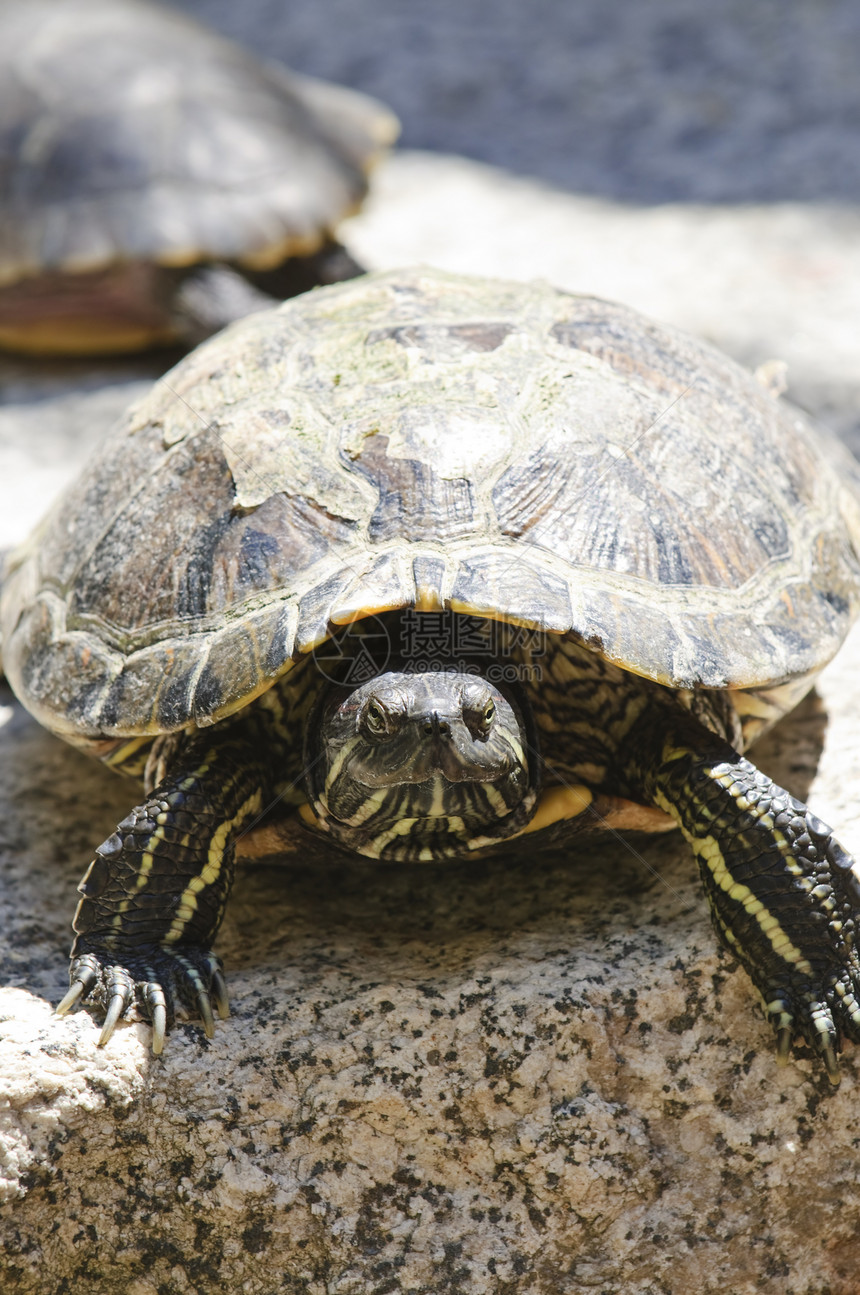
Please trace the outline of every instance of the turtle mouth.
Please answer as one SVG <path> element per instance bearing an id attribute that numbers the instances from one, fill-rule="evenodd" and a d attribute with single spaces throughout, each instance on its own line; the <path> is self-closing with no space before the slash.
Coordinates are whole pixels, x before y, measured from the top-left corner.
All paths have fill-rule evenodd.
<path id="1" fill-rule="evenodd" d="M 470 805 L 464 806 L 462 812 L 421 816 L 375 806 L 375 797 L 369 797 L 364 813 L 354 814 L 352 823 L 340 820 L 331 813 L 323 795 L 311 801 L 303 818 L 342 846 L 366 858 L 395 862 L 432 862 L 473 856 L 474 851 L 523 833 L 534 814 L 538 797 L 538 787 L 529 787 L 513 809 L 501 817 L 498 812 L 501 793 L 484 783 L 468 787 Z"/>

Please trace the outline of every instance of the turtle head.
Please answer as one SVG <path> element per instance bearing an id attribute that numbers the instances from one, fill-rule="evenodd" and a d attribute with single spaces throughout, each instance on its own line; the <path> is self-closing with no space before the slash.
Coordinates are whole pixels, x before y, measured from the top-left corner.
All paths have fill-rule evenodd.
<path id="1" fill-rule="evenodd" d="M 471 673 L 434 671 L 423 673 L 390 672 L 378 675 L 353 690 L 335 685 L 328 689 L 309 725 L 307 759 L 310 805 L 319 828 L 333 835 L 341 844 L 366 856 L 403 860 L 432 860 L 469 852 L 522 829 L 534 810 L 537 776 L 534 737 L 525 700 Z"/>

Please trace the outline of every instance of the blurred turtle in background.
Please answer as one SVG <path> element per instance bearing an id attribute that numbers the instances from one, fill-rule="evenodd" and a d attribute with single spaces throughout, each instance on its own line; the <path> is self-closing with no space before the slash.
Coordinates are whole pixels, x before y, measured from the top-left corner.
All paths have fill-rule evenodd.
<path id="1" fill-rule="evenodd" d="M 334 229 L 366 196 L 368 170 L 398 134 L 398 121 L 382 104 L 362 94 L 301 76 L 259 59 L 183 15 L 137 0 L 0 0 L 0 347 L 34 355 L 120 353 L 168 343 L 192 343 L 230 321 L 279 298 L 357 274 L 360 269 L 333 237 Z"/>

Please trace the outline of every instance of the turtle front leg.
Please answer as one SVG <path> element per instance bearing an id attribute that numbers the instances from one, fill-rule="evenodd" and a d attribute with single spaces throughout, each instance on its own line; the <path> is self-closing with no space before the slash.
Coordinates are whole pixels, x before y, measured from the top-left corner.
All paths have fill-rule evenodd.
<path id="1" fill-rule="evenodd" d="M 836 1058 L 843 1035 L 860 1043 L 860 968 L 856 940 L 860 908 L 860 883 L 852 868 L 853 861 L 826 824 L 729 746 L 693 721 L 682 720 L 670 733 L 664 724 L 639 724 L 637 764 L 645 795 L 674 818 L 696 854 L 717 932 L 725 945 L 743 965 L 760 994 L 777 1036 L 778 1060 L 786 1061 L 795 1035 L 800 1035 L 821 1057 L 833 1084 L 840 1080 Z"/>
<path id="2" fill-rule="evenodd" d="M 198 1010 L 209 1038 L 215 1032 L 211 1000 L 222 1018 L 230 1014 L 221 963 L 210 947 L 220 924 L 232 882 L 235 836 L 263 809 L 270 779 L 252 743 L 231 730 L 215 730 L 181 750 L 171 772 L 98 849 L 78 889 L 82 896 L 75 916 L 69 991 L 56 1010 L 64 1015 L 80 1000 L 88 998 L 107 1012 L 98 1046 L 106 1044 L 118 1022 L 135 1005 L 153 1025 L 152 1051 L 159 1054 L 178 1005 Z"/>

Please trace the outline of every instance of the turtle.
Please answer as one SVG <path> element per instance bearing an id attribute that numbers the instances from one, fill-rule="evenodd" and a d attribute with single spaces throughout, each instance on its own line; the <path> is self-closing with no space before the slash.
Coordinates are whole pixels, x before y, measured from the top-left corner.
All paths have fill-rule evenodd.
<path id="1" fill-rule="evenodd" d="M 212 946 L 232 884 L 237 844 L 274 804 L 301 837 L 333 855 L 404 865 L 512 854 L 548 841 L 566 851 L 607 807 L 641 813 L 636 826 L 679 827 L 695 854 L 718 936 L 749 975 L 775 1031 L 780 1062 L 804 1039 L 836 1083 L 842 1039 L 860 1040 L 859 884 L 851 858 L 824 821 L 750 762 L 748 746 L 802 697 L 843 640 L 860 602 L 860 469 L 845 448 L 717 349 L 622 306 L 549 286 L 451 274 L 419 265 L 320 288 L 235 323 L 188 354 L 128 415 L 7 566 L 0 611 L 7 678 L 23 704 L 53 732 L 144 784 L 143 797 L 95 852 L 81 883 L 64 1014 L 81 1001 L 103 1011 L 102 1046 L 123 1017 L 150 1020 L 156 1055 L 177 1012 L 199 1014 L 208 1035 L 229 1010 L 222 964 Z"/>
<path id="2" fill-rule="evenodd" d="M 230 320 L 311 286 L 355 275 L 361 269 L 332 234 L 338 222 L 358 208 L 366 193 L 368 172 L 400 130 L 394 113 L 367 95 L 289 71 L 260 59 L 187 17 L 144 0 L 3 1 L 0 17 L 0 347 L 34 355 L 117 353 L 176 343 L 192 344 Z"/>

